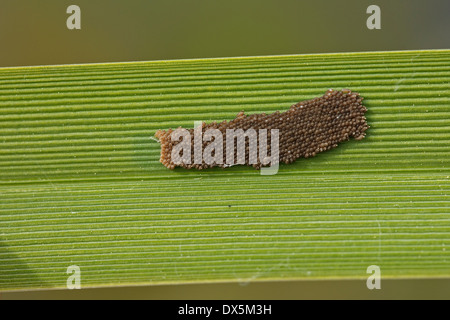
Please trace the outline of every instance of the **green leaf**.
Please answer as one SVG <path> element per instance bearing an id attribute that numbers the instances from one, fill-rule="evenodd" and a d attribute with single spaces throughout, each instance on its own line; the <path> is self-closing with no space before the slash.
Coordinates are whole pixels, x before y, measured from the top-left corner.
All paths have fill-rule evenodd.
<path id="1" fill-rule="evenodd" d="M 282 56 L 11 68 L 0 69 L 0 289 L 65 288 L 68 278 L 67 267 L 80 266 L 82 287 L 143 284 L 337 278 L 366 279 L 369 265 L 379 265 L 382 277 L 448 277 L 450 273 L 449 245 L 450 241 L 449 171 L 450 147 L 450 50 L 414 51 Z M 329 88 L 337 89 L 348 88 L 363 95 L 370 127 L 363 141 L 349 141 L 330 151 L 280 167 L 278 174 L 266 177 L 251 167 L 216 168 L 202 171 L 178 169 L 171 171 L 159 163 L 160 145 L 152 139 L 157 128 L 193 127 L 194 121 L 230 120 L 242 109 L 247 113 L 283 111 L 296 102 L 322 95 Z"/>

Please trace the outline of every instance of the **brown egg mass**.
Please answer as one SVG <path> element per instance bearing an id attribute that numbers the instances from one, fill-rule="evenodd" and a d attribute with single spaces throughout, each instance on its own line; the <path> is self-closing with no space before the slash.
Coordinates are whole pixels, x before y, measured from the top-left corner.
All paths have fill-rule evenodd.
<path id="1" fill-rule="evenodd" d="M 194 129 L 187 129 L 190 135 L 191 143 L 190 161 L 186 161 L 182 163 L 172 161 L 172 150 L 180 141 L 172 141 L 171 134 L 176 130 L 158 130 L 155 135 L 161 144 L 161 153 L 160 162 L 169 169 L 173 169 L 177 166 L 188 168 L 204 169 L 217 166 L 222 168 L 231 166 L 226 160 L 226 129 L 243 129 L 243 132 L 253 128 L 257 133 L 258 143 L 260 142 L 260 129 L 267 129 L 267 154 L 271 154 L 271 129 L 278 129 L 278 162 L 289 164 L 302 157 L 306 158 L 313 157 L 318 153 L 337 147 L 340 142 L 353 138 L 359 141 L 365 137 L 365 131 L 369 128 L 364 115 L 367 110 L 362 104 L 363 98 L 357 93 L 346 89 L 339 91 L 330 89 L 323 96 L 294 104 L 287 111 L 268 114 L 263 113 L 259 114 L 246 115 L 241 111 L 234 120 L 217 123 L 213 122 L 209 124 L 202 123 L 201 131 L 203 135 L 208 129 L 217 129 L 222 133 L 223 147 L 223 160 L 208 163 L 203 160 L 199 163 L 195 163 L 194 154 Z M 260 159 L 259 146 L 257 151 L 249 145 L 249 137 L 244 136 L 245 146 L 245 162 L 240 164 L 251 165 L 256 168 L 268 165 L 266 160 Z M 204 138 L 201 142 L 202 153 L 215 139 L 206 142 Z M 234 142 L 234 158 L 236 162 L 238 144 Z M 211 154 L 215 155 L 216 149 Z"/>

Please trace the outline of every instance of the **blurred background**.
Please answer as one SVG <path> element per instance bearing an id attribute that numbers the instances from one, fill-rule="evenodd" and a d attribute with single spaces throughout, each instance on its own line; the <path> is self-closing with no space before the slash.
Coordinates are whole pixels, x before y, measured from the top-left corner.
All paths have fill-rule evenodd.
<path id="1" fill-rule="evenodd" d="M 338 52 L 430 49 L 450 49 L 450 0 L 390 0 L 320 0 L 310 1 L 288 0 L 130 0 L 126 1 L 110 0 L 0 0 L 0 67 L 61 64 L 222 57 Z M 55 290 L 0 293 L 0 299 L 141 299 L 428 299 L 450 299 L 450 279 L 405 279 L 401 280 L 382 280 L 382 290 L 368 290 L 364 280 L 337 280 L 266 282 L 245 284 L 236 283 L 153 286 L 72 290 Z M 366 27 L 367 7 L 376 3 L 381 9 L 381 30 L 370 30 Z M 81 8 L 81 30 L 70 30 L 66 27 L 67 7 L 74 4 Z"/>
<path id="2" fill-rule="evenodd" d="M 311 299 L 370 299 L 450 299 L 450 279 L 413 279 L 404 280 L 381 279 L 381 290 L 369 290 L 366 286 L 366 279 L 362 280 L 316 280 L 269 282 L 235 283 L 203 284 L 169 285 L 83 289 L 79 290 L 54 290 L 19 292 L 6 292 L 0 293 L 0 299 L 130 299 L 173 299 L 182 300 L 205 299 L 243 300 L 253 299 L 258 300 L 277 299 L 288 300 Z M 275 309 L 272 314 L 277 314 Z"/>
<path id="3" fill-rule="evenodd" d="M 13 66 L 174 59 L 312 53 L 421 49 L 440 49 L 449 48 L 450 38 L 450 0 L 390 0 L 318 0 L 312 1 L 290 0 L 139 0 L 120 1 L 116 0 L 0 0 L 0 67 Z M 70 30 L 66 27 L 67 7 L 74 4 L 81 8 L 81 30 Z M 365 13 L 370 4 L 377 4 L 381 10 L 381 30 L 370 30 L 365 26 L 369 14 Z"/>

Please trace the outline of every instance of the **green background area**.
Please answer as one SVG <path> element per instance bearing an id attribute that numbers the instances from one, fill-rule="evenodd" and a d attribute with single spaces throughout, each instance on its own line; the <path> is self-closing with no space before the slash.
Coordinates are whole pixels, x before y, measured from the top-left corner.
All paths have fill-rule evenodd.
<path id="1" fill-rule="evenodd" d="M 17 66 L 174 59 L 338 52 L 449 48 L 450 21 L 448 17 L 450 6 L 448 1 L 264 1 L 63 1 L 20 1 L 3 1 L 0 5 L 0 67 Z M 387 280 L 379 292 L 367 290 L 364 280 L 352 281 L 338 280 L 248 283 L 179 285 L 128 288 L 90 289 L 78 291 L 57 291 L 2 293 L 2 298 L 176 298 L 421 298 L 449 298 L 449 280 Z M 382 12 L 382 30 L 367 30 L 365 9 L 371 4 L 380 5 Z M 66 26 L 66 7 L 72 4 L 80 5 L 82 14 L 82 30 L 68 30 Z"/>
<path id="2" fill-rule="evenodd" d="M 167 0 L 161 1 L 133 0 L 129 1 L 105 0 L 84 0 L 70 1 L 52 0 L 30 1 L 19 0 L 9 1 L 2 0 L 0 7 L 0 66 L 57 64 L 195 58 L 314 53 L 392 50 L 441 49 L 449 47 L 450 21 L 448 17 L 450 2 L 445 0 L 380 1 L 354 0 L 336 1 L 260 0 L 256 1 L 242 0 L 213 1 L 201 0 Z M 81 7 L 81 30 L 68 30 L 66 26 L 66 8 L 73 3 Z M 381 30 L 368 30 L 366 26 L 366 9 L 372 3 L 381 7 Z"/>

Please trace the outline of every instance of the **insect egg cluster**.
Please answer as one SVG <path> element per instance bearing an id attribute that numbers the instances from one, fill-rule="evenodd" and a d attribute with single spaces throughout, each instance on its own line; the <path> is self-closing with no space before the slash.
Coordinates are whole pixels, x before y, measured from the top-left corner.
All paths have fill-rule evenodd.
<path id="1" fill-rule="evenodd" d="M 271 129 L 278 129 L 278 162 L 289 164 L 300 158 L 308 158 L 313 157 L 318 153 L 337 147 L 339 143 L 353 138 L 359 141 L 365 137 L 365 132 L 369 127 L 365 118 L 366 107 L 362 105 L 363 98 L 357 93 L 346 89 L 338 91 L 330 89 L 323 96 L 294 104 L 285 112 L 277 112 L 270 114 L 265 113 L 246 115 L 241 111 L 234 120 L 217 123 L 202 124 L 202 134 L 209 129 L 217 129 L 222 133 L 223 149 L 226 150 L 226 135 L 227 129 L 239 130 L 240 135 L 253 128 L 257 134 L 258 148 L 250 148 L 249 136 L 244 136 L 241 141 L 245 141 L 245 164 L 257 168 L 268 165 L 259 156 L 260 129 L 266 129 L 267 155 L 271 154 Z M 175 164 L 172 160 L 172 149 L 181 141 L 172 141 L 171 135 L 175 130 L 169 129 L 167 130 L 158 130 L 155 135 L 161 144 L 161 153 L 160 162 L 169 169 L 173 169 L 177 166 L 188 168 L 203 169 L 218 166 L 223 168 L 228 166 L 226 160 L 226 151 L 223 152 L 223 161 L 211 163 L 194 163 L 194 129 L 189 129 L 191 153 L 191 162 Z M 212 142 L 203 140 L 201 145 L 202 151 Z M 234 156 L 236 161 L 238 145 L 234 143 Z M 237 133 L 237 141 L 241 138 Z M 256 162 L 250 160 L 256 158 Z"/>

